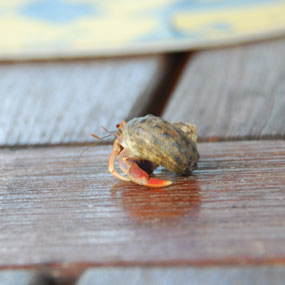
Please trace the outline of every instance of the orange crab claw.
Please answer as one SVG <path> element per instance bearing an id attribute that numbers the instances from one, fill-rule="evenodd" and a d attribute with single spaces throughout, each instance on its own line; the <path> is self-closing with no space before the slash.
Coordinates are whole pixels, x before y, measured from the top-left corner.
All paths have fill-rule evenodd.
<path id="1" fill-rule="evenodd" d="M 168 186 L 172 184 L 172 181 L 158 179 L 156 178 L 152 178 L 152 177 L 148 180 L 148 184 L 147 182 L 146 186 L 151 187 L 164 187 Z"/>
<path id="2" fill-rule="evenodd" d="M 132 181 L 140 185 L 143 185 L 149 187 L 165 187 L 173 183 L 171 181 L 163 180 L 151 177 L 137 164 L 140 163 L 142 167 L 143 167 L 151 171 L 157 167 L 154 163 L 147 161 L 140 160 L 139 158 L 134 156 L 131 151 L 127 148 L 123 148 L 123 137 L 119 136 L 114 142 L 112 152 L 109 158 L 108 167 L 109 171 L 116 177 L 121 180 L 126 181 Z M 119 156 L 119 165 L 121 169 L 128 177 L 124 177 L 115 170 L 115 161 L 117 156 Z"/>
<path id="3" fill-rule="evenodd" d="M 154 187 L 158 188 L 161 187 L 165 187 L 172 184 L 172 182 L 170 181 L 149 177 L 149 175 L 142 169 L 138 166 L 136 158 L 130 157 L 130 151 L 127 149 L 125 149 L 120 153 L 119 158 L 119 165 L 122 171 L 127 175 L 130 180 L 140 185 L 143 185 L 149 187 Z"/>

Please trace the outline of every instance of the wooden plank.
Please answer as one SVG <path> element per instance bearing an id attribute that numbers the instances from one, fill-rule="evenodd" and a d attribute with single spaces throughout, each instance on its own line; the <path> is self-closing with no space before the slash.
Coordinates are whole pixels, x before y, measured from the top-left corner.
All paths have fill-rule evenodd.
<path id="1" fill-rule="evenodd" d="M 0 268 L 21 267 L 37 267 L 72 268 L 78 271 L 92 265 L 196 265 L 241 264 L 285 264 L 285 174 L 285 141 L 269 141 L 199 143 L 201 158 L 198 170 L 190 177 L 181 177 L 167 172 L 162 169 L 157 169 L 157 176 L 170 177 L 175 183 L 171 187 L 160 189 L 149 189 L 126 182 L 120 182 L 107 172 L 107 160 L 112 146 L 98 146 L 87 150 L 79 160 L 79 155 L 83 147 L 59 147 L 16 149 L 1 149 L 0 157 Z"/>
<path id="2" fill-rule="evenodd" d="M 3 285 L 50 285 L 55 284 L 54 280 L 46 275 L 39 272 L 32 271 L 26 270 L 3 270 L 5 271 L 0 271 L 0 284 Z"/>
<path id="3" fill-rule="evenodd" d="M 192 122 L 197 125 L 199 138 L 205 140 L 252 138 L 258 139 L 263 138 L 285 138 L 285 82 L 284 78 L 285 70 L 285 38 L 268 42 L 222 49 L 203 51 L 197 53 L 190 57 L 183 74 L 175 90 L 166 107 L 163 115 L 166 119 Z"/>
<path id="4" fill-rule="evenodd" d="M 0 65 L 0 145 L 53 144 L 95 141 L 89 133 L 105 134 L 100 126 L 113 130 L 116 124 L 127 118 L 145 113 L 148 106 L 160 87 L 169 79 L 169 67 L 172 66 L 171 58 L 166 56 L 150 56 L 146 57 L 135 57 L 116 59 L 49 62 L 12 63 Z"/>
<path id="5" fill-rule="evenodd" d="M 207 285 L 212 285 L 216 284 L 223 285 L 269 285 L 283 285 L 285 278 L 285 267 L 266 267 L 236 267 L 190 268 L 186 267 L 156 268 L 144 268 L 140 267 L 126 268 L 119 267 L 115 268 L 95 268 L 87 270 L 78 281 L 77 285 L 87 285 L 108 284 L 113 285 L 135 284 L 139 285 L 144 284 L 152 285 L 159 284 L 191 284 L 196 285 L 200 284 Z"/>

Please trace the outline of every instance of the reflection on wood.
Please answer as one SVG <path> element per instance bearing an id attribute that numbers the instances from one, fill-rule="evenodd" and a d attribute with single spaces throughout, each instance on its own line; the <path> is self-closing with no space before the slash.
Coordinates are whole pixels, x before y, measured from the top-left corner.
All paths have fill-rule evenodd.
<path id="1" fill-rule="evenodd" d="M 173 220 L 176 222 L 176 219 L 184 215 L 189 215 L 193 218 L 199 214 L 199 207 L 201 203 L 200 196 L 199 185 L 196 180 L 195 180 L 190 177 L 188 181 L 182 184 L 177 182 L 176 187 L 168 188 L 150 189 L 139 191 L 134 191 L 134 184 L 120 182 L 114 185 L 111 190 L 112 197 L 123 207 L 124 211 L 137 221 L 144 223 L 158 223 Z"/>

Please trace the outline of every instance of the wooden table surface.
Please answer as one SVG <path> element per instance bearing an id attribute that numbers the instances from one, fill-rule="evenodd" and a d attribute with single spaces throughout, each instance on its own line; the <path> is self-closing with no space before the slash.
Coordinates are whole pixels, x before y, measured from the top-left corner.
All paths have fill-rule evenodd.
<path id="1" fill-rule="evenodd" d="M 130 284 L 160 284 L 186 283 L 190 280 L 195 284 L 282 284 L 285 276 L 285 38 L 257 43 L 187 53 L 120 58 L 0 63 L 0 284 L 113 284 L 126 279 Z M 196 124 L 198 129 L 200 160 L 198 169 L 189 177 L 182 177 L 159 168 L 155 174 L 175 181 L 172 186 L 160 189 L 151 189 L 117 180 L 107 171 L 107 160 L 112 148 L 109 139 L 102 145 L 94 145 L 90 133 L 104 135 L 101 125 L 112 131 L 120 121 L 149 113 L 158 115 L 170 121 L 180 120 Z"/>

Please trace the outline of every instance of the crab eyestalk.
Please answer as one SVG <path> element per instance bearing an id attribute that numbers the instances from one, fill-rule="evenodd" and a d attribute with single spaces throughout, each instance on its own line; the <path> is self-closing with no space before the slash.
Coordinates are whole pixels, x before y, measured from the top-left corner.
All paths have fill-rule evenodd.
<path id="1" fill-rule="evenodd" d="M 123 121 L 121 123 L 116 125 L 117 129 L 118 128 L 121 132 L 123 128 L 126 123 L 127 122 Z"/>

